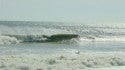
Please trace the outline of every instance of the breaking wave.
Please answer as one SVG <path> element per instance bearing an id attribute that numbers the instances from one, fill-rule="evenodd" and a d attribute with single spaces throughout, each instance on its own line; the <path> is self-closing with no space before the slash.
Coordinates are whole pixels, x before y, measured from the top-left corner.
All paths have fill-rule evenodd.
<path id="1" fill-rule="evenodd" d="M 43 37 L 46 35 L 6 35 L 2 36 L 1 34 L 0 39 L 0 45 L 9 44 L 14 44 L 23 43 L 32 42 L 30 43 L 34 42 L 39 43 L 51 42 L 55 42 L 59 43 L 57 42 L 62 43 L 72 43 L 87 42 L 109 42 L 113 41 L 120 42 L 125 42 L 125 37 L 119 37 L 113 36 L 115 37 L 111 36 L 113 37 L 109 36 L 102 37 L 100 36 L 101 37 L 93 36 L 79 36 L 79 34 L 77 38 L 74 38 L 69 39 L 65 38 L 65 35 L 63 36 L 64 38 L 62 41 L 61 38 L 57 38 L 59 39 L 57 41 L 51 40 L 47 39 L 49 38 Z M 47 36 L 49 37 L 53 36 L 52 34 L 51 36 Z M 71 35 L 75 35 L 77 34 L 73 34 Z M 67 33 L 66 35 L 68 35 Z M 68 37 L 70 38 L 70 36 Z M 57 39 L 56 37 L 55 39 Z"/>
<path id="2" fill-rule="evenodd" d="M 0 36 L 0 45 L 11 44 L 16 44 L 20 42 L 14 37 L 4 36 Z"/>
<path id="3" fill-rule="evenodd" d="M 0 44 L 13 44 L 25 42 L 45 42 L 46 38 L 44 37 L 43 36 L 43 35 L 50 36 L 57 34 L 75 34 L 81 36 L 77 39 L 75 39 L 67 40 L 70 42 L 81 42 L 88 41 L 92 42 L 105 41 L 125 41 L 125 27 L 124 25 L 120 26 L 115 26 L 109 25 L 111 26 L 106 25 L 104 26 L 100 25 L 96 26 L 98 25 L 93 25 L 77 24 L 69 24 L 61 23 L 61 24 L 57 22 L 34 22 L 18 21 L 0 21 Z M 64 38 L 63 42 L 68 42 Z"/>

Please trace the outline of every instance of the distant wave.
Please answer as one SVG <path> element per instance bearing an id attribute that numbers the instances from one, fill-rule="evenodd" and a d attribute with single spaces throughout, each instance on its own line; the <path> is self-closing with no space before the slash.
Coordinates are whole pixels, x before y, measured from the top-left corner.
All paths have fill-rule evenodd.
<path id="1" fill-rule="evenodd" d="M 62 34 L 65 33 L 63 34 L 73 33 L 81 35 L 100 35 L 115 36 L 125 36 L 125 26 L 123 25 L 119 26 L 115 25 L 101 25 L 103 24 L 99 25 L 95 25 L 83 24 L 67 24 L 52 22 L 53 23 L 41 22 L 29 22 L 21 21 L 23 22 L 18 21 L 14 22 L 16 21 L 0 21 L 0 34 L 4 34 L 19 35 L 45 35 L 43 34 L 48 35 L 58 34 Z"/>

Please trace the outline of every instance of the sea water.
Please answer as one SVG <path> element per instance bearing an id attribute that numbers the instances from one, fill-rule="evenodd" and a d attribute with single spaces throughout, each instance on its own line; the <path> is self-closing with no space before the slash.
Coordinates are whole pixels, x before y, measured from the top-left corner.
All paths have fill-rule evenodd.
<path id="1" fill-rule="evenodd" d="M 101 25 L 80 24 L 67 23 L 53 22 L 39 22 L 19 21 L 0 21 L 0 70 L 125 70 L 125 26 L 123 25 L 115 25 L 113 26 L 109 25 L 105 25 L 101 26 Z M 41 36 L 44 35 L 50 36 L 56 34 L 76 34 L 80 36 L 80 38 L 78 39 L 74 39 L 66 41 L 65 40 L 60 42 L 33 42 L 35 41 L 41 39 L 39 40 L 43 40 L 45 39 Z M 24 41 L 28 39 L 29 43 Z M 21 38 L 17 38 L 18 35 Z M 33 41 L 31 43 L 30 39 L 31 40 Z M 29 37 L 30 35 L 30 38 L 26 38 Z"/>

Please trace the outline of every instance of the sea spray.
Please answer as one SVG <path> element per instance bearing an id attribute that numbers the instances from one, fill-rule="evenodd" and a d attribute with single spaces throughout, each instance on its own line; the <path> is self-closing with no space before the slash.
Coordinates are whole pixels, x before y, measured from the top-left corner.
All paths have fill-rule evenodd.
<path id="1" fill-rule="evenodd" d="M 11 44 L 16 44 L 20 42 L 14 37 L 4 36 L 0 36 L 0 45 Z"/>

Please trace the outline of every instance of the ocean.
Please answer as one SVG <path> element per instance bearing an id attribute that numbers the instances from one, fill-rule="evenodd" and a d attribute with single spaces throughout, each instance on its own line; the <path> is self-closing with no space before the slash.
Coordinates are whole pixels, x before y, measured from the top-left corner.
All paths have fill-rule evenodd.
<path id="1" fill-rule="evenodd" d="M 25 21 L 0 21 L 0 70 L 125 70 L 125 25 L 121 25 L 119 24 L 115 25 L 103 24 L 96 24 L 78 23 L 74 23 L 54 22 L 45 22 Z M 64 36 L 63 40 L 60 39 L 62 38 L 58 38 L 58 40 L 49 40 L 48 42 L 48 37 L 50 37 L 54 35 L 58 35 L 60 34 Z M 76 35 L 79 37 L 70 39 L 65 38 L 65 35 Z"/>

